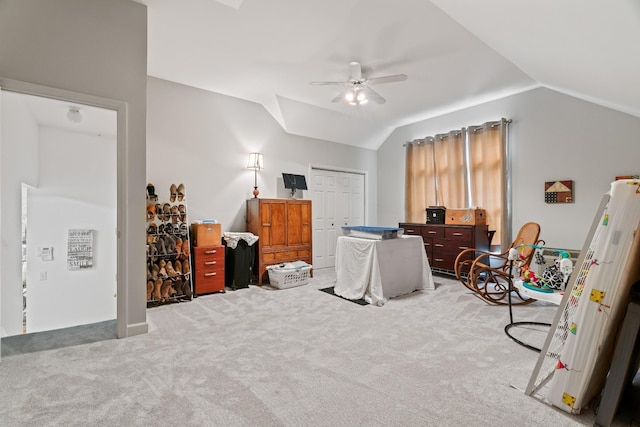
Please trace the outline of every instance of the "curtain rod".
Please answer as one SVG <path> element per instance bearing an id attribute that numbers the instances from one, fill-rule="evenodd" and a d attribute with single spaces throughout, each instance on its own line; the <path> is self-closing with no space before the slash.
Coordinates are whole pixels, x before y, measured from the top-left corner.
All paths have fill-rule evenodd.
<path id="1" fill-rule="evenodd" d="M 473 125 L 466 127 L 464 127 L 460 130 L 453 130 L 446 133 L 436 134 L 435 137 L 431 137 L 431 136 L 420 139 L 416 139 L 412 141 L 407 141 L 403 144 L 403 148 L 404 147 L 415 144 L 419 145 L 424 143 L 428 141 L 433 142 L 437 138 L 441 140 L 445 137 L 452 132 L 458 134 L 467 130 L 475 132 L 481 129 L 486 125 L 488 125 L 493 128 L 502 124 L 508 124 L 512 123 L 512 119 L 508 119 L 502 118 L 502 120 L 485 122 L 484 124 L 480 125 Z"/>

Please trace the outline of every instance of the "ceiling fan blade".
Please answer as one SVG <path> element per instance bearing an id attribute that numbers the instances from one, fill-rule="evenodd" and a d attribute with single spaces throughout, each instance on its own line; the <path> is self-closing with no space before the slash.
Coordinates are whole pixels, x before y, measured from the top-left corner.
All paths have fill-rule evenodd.
<path id="1" fill-rule="evenodd" d="M 327 81 L 323 82 L 309 82 L 309 85 L 343 85 L 345 84 L 344 80 L 343 82 L 334 82 Z"/>
<path id="2" fill-rule="evenodd" d="M 382 96 L 375 91 L 369 87 L 364 86 L 363 89 L 366 94 L 368 98 L 379 104 L 384 104 L 386 101 Z"/>
<path id="3" fill-rule="evenodd" d="M 367 79 L 367 83 L 370 84 L 378 84 L 396 82 L 403 81 L 407 80 L 407 75 L 403 74 L 397 74 L 399 75 L 394 75 L 378 77 Z"/>
<path id="4" fill-rule="evenodd" d="M 331 101 L 332 103 L 336 103 L 345 100 L 345 94 L 343 93 L 341 93 L 333 99 Z"/>

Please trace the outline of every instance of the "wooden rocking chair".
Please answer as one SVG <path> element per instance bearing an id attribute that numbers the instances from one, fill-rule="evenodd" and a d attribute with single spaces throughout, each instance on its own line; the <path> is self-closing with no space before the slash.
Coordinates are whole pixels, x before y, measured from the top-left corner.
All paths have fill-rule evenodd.
<path id="1" fill-rule="evenodd" d="M 521 264 L 530 265 L 535 252 L 534 246 L 544 244 L 544 240 L 539 240 L 540 228 L 539 224 L 532 222 L 528 222 L 521 227 L 515 239 L 507 250 L 501 253 L 493 253 L 472 248 L 461 251 L 455 261 L 455 272 L 458 279 L 466 287 L 488 302 L 496 304 L 508 304 L 505 300 L 509 293 L 510 267 L 508 256 L 510 248 L 518 247 Z M 514 288 L 510 289 L 519 297 L 519 301 L 512 301 L 511 304 L 516 305 L 527 304 L 537 300 L 532 298 L 524 297 Z"/>

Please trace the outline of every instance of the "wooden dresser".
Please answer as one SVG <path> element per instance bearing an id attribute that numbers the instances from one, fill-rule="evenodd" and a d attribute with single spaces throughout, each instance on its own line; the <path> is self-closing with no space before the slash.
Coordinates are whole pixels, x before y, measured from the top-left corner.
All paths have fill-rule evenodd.
<path id="1" fill-rule="evenodd" d="M 194 295 L 200 295 L 217 292 L 225 292 L 225 247 L 220 244 L 215 246 L 193 246 L 193 268 L 194 290 Z"/>
<path id="2" fill-rule="evenodd" d="M 256 258 L 256 269 L 257 281 L 259 285 L 268 280 L 267 266 L 285 262 L 302 261 L 312 265 L 312 206 L 310 200 L 283 199 L 268 199 L 255 198 L 247 200 L 247 231 L 259 236 Z"/>
<path id="3" fill-rule="evenodd" d="M 455 274 L 455 268 L 454 263 L 457 256 L 463 249 L 474 248 L 485 251 L 489 251 L 489 237 L 487 225 L 461 225 L 429 224 L 399 223 L 399 227 L 404 229 L 404 234 L 422 236 L 426 253 L 431 267 L 433 271 L 450 274 Z M 468 259 L 473 259 L 471 252 Z"/>

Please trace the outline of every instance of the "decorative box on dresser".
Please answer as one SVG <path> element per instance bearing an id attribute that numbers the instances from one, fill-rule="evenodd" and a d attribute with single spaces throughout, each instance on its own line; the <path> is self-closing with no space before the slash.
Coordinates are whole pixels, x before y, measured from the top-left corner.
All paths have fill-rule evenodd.
<path id="1" fill-rule="evenodd" d="M 474 248 L 485 251 L 489 251 L 489 236 L 488 225 L 463 225 L 431 224 L 399 223 L 399 227 L 404 229 L 404 234 L 422 236 L 426 253 L 428 258 L 431 269 L 436 272 L 451 274 L 455 274 L 455 268 L 454 263 L 457 255 L 462 251 L 469 248 Z M 470 252 L 469 259 L 473 259 L 473 255 Z"/>
<path id="2" fill-rule="evenodd" d="M 256 259 L 256 269 L 257 281 L 259 285 L 268 280 L 266 266 L 275 265 L 286 262 L 303 261 L 312 265 L 312 206 L 310 200 L 285 199 L 270 199 L 255 198 L 247 200 L 247 230 L 258 236 Z"/>
<path id="3" fill-rule="evenodd" d="M 225 292 L 225 247 L 221 245 L 215 245 L 211 246 L 193 246 L 193 267 L 194 291 L 195 295 L 200 295 L 218 292 Z"/>

